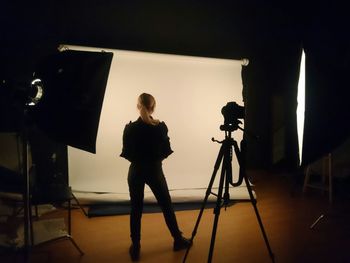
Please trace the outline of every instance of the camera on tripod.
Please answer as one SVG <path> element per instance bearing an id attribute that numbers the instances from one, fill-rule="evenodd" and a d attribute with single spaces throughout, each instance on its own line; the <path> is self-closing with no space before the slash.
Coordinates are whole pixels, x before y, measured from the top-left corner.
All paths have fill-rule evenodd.
<path id="1" fill-rule="evenodd" d="M 214 168 L 205 196 L 190 240 L 192 244 L 195 235 L 196 235 L 200 220 L 209 196 L 211 194 L 217 197 L 216 204 L 214 211 L 215 216 L 213 226 L 210 246 L 207 263 L 211 263 L 215 241 L 218 222 L 221 208 L 228 205 L 230 200 L 229 186 L 238 187 L 244 182 L 248 192 L 250 200 L 253 206 L 267 249 L 272 262 L 275 262 L 273 253 L 271 248 L 261 219 L 256 205 L 256 201 L 249 181 L 246 174 L 245 165 L 245 151 L 246 147 L 244 138 L 241 142 L 241 148 L 239 148 L 237 141 L 231 136 L 231 132 L 237 129 L 239 129 L 245 132 L 247 131 L 238 125 L 243 123 L 239 119 L 245 119 L 245 107 L 239 105 L 235 102 L 229 102 L 222 108 L 221 112 L 224 117 L 224 124 L 220 126 L 220 130 L 225 131 L 225 139 L 221 141 L 216 140 L 212 137 L 212 141 L 221 144 L 221 146 L 215 163 Z M 235 153 L 239 166 L 238 182 L 233 182 L 232 167 L 232 158 Z M 221 165 L 219 184 L 217 191 L 215 194 L 212 190 L 216 175 Z M 189 245 L 183 260 L 183 263 L 185 263 L 190 247 Z M 249 133 L 247 133 L 255 138 L 259 137 Z"/>
<path id="2" fill-rule="evenodd" d="M 224 124 L 220 126 L 220 130 L 225 131 L 229 131 L 231 132 L 239 128 L 239 124 L 243 124 L 242 123 L 239 119 L 244 119 L 245 115 L 245 107 L 239 105 L 235 102 L 228 102 L 221 110 L 221 112 L 224 117 Z"/>

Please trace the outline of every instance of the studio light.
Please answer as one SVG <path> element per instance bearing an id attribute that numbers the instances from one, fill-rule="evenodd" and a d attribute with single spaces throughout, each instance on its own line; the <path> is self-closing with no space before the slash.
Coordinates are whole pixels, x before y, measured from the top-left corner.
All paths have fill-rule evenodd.
<path id="1" fill-rule="evenodd" d="M 103 52 L 90 52 L 66 50 L 52 54 L 38 64 L 33 75 L 34 79 L 22 82 L 14 80 L 1 80 L 0 93 L 7 98 L 0 98 L 7 103 L 8 108 L 1 108 L 3 115 L 12 117 L 10 123 L 17 123 L 12 128 L 21 135 L 22 143 L 22 165 L 21 184 L 23 184 L 24 222 L 25 249 L 29 248 L 30 230 L 30 220 L 31 180 L 29 172 L 28 151 L 30 144 L 33 153 L 38 143 L 31 141 L 34 130 L 39 134 L 43 132 L 51 139 L 64 145 L 70 145 L 91 152 L 95 152 L 95 146 L 100 114 L 113 53 Z M 9 132 L 8 125 L 1 124 L 0 131 Z M 21 116 L 13 114 L 10 110 L 17 110 Z M 40 136 L 39 144 L 44 139 Z M 42 190 L 48 190 L 48 185 Z M 45 172 L 42 176 L 49 176 Z M 33 163 L 35 162 L 33 154 L 32 155 Z M 38 164 L 37 171 L 40 168 Z M 8 182 L 0 182 L 4 184 Z"/>
<path id="2" fill-rule="evenodd" d="M 41 79 L 33 79 L 31 83 L 28 96 L 28 102 L 25 104 L 28 106 L 36 106 L 43 96 L 44 89 L 42 83 Z"/>
<path id="3" fill-rule="evenodd" d="M 93 153 L 96 153 L 96 139 L 98 128 L 100 115 L 113 54 L 109 52 L 97 52 L 77 51 L 64 49 L 64 51 L 53 54 L 38 64 L 35 73 L 36 79 L 32 81 L 32 90 L 37 92 L 30 103 L 37 106 L 32 108 L 29 114 L 42 130 L 59 142 Z"/>

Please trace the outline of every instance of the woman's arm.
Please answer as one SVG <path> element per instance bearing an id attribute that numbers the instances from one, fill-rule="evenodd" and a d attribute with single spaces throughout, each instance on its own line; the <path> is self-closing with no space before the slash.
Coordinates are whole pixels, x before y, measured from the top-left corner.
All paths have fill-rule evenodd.
<path id="1" fill-rule="evenodd" d="M 171 148 L 169 135 L 168 137 L 168 129 L 165 123 L 163 122 L 162 122 L 158 125 L 161 125 L 162 133 L 161 158 L 164 159 L 168 157 L 169 155 L 173 153 L 173 151 Z"/>
<path id="2" fill-rule="evenodd" d="M 125 126 L 123 133 L 123 144 L 122 151 L 120 155 L 122 157 L 130 161 L 134 160 L 133 159 L 133 154 L 134 148 L 131 133 L 132 132 L 131 125 L 132 124 L 131 122 Z"/>

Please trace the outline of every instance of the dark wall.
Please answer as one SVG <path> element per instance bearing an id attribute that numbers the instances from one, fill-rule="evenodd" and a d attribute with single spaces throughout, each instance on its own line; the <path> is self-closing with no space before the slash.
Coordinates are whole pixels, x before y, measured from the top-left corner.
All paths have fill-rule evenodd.
<path id="1" fill-rule="evenodd" d="M 194 1 L 164 1 L 156 0 L 140 1 L 122 0 L 118 1 L 108 0 L 89 2 L 80 0 L 72 1 L 36 1 L 25 4 L 7 0 L 0 21 L 5 33 L 1 43 L 1 62 L 5 69 L 1 73 L 5 76 L 20 79 L 26 79 L 36 62 L 56 49 L 57 45 L 62 43 L 110 48 L 236 59 L 245 57 L 251 59 L 245 75 L 247 117 L 246 124 L 254 133 L 262 135 L 260 142 L 250 142 L 251 155 L 249 159 L 252 166 L 271 166 L 271 138 L 273 130 L 273 111 L 284 111 L 283 117 L 286 128 L 286 162 L 294 166 L 296 152 L 295 129 L 295 93 L 301 47 L 305 48 L 308 59 L 308 71 L 315 75 L 323 75 L 320 80 L 315 81 L 315 77 L 310 77 L 308 81 L 311 96 L 318 96 L 317 87 L 321 81 L 331 91 L 333 79 L 337 79 L 337 86 L 344 88 L 348 85 L 341 76 L 345 76 L 349 68 L 349 38 L 347 32 L 348 19 L 345 13 L 346 7 L 340 5 L 340 1 L 317 1 L 317 3 L 300 1 L 266 1 L 250 0 L 228 1 Z M 320 133 L 316 140 L 311 139 L 320 122 L 312 123 L 305 142 L 309 161 L 317 157 L 323 149 L 318 149 L 319 140 L 331 140 L 330 145 L 336 145 L 347 136 L 349 130 L 343 121 L 348 111 L 347 105 L 343 104 L 342 108 L 336 111 L 342 125 L 337 128 L 343 133 L 335 139 Z M 319 102 L 310 100 L 306 115 L 308 120 L 325 116 L 321 108 L 313 106 Z M 284 102 L 281 109 L 275 109 L 271 106 L 273 96 L 280 96 Z M 331 71 L 314 69 L 320 63 L 335 69 Z M 330 126 L 333 116 L 321 122 L 323 128 Z M 335 66 L 342 55 L 341 66 Z M 334 110 L 338 107 L 329 106 Z"/>
<path id="2" fill-rule="evenodd" d="M 28 140 L 30 147 L 30 151 L 31 155 L 33 172 L 31 175 L 31 179 L 36 187 L 39 189 L 41 188 L 45 188 L 45 186 L 56 185 L 69 185 L 68 180 L 68 156 L 67 145 L 59 143 L 51 139 L 42 131 L 33 124 L 28 130 Z"/>
<path id="3" fill-rule="evenodd" d="M 52 0 L 44 1 L 31 1 L 33 2 L 4 0 L 1 5 L 1 14 L 0 18 L 1 34 L 1 77 L 10 77 L 14 76 L 20 80 L 25 80 L 30 77 L 37 62 L 46 55 L 53 52 L 56 48 L 57 44 L 62 38 L 60 21 L 62 14 L 60 9 L 58 9 L 58 3 Z"/>
<path id="4" fill-rule="evenodd" d="M 82 0 L 70 1 L 65 0 L 59 2 L 52 0 L 27 3 L 5 0 L 3 14 L 1 20 L 4 34 L 1 48 L 7 58 L 6 63 L 16 68 L 11 72 L 16 72 L 20 68 L 33 63 L 59 43 L 94 46 L 99 47 L 135 50 L 212 57 L 231 58 L 254 57 L 258 56 L 267 57 L 283 55 L 280 48 L 294 46 L 295 42 L 300 40 L 300 26 L 302 15 L 298 3 L 283 5 L 269 1 L 232 1 L 226 0 L 218 2 L 205 0 L 199 1 L 195 0 L 181 1 L 172 0 L 164 1 L 157 0 L 139 1 L 121 0 L 117 1 L 107 0 L 88 2 Z M 23 57 L 22 63 L 11 58 Z"/>

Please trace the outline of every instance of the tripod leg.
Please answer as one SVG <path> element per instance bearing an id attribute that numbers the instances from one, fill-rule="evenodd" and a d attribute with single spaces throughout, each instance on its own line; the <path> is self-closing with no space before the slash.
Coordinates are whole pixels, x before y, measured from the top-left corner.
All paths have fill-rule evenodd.
<path id="1" fill-rule="evenodd" d="M 244 181 L 245 181 L 250 198 L 252 205 L 253 205 L 256 216 L 261 230 L 265 243 L 268 250 L 269 255 L 273 263 L 274 261 L 275 263 L 274 256 L 274 255 L 270 246 L 265 230 L 260 216 L 256 205 L 256 200 L 253 195 L 251 187 L 249 181 L 246 176 L 245 172 L 243 172 Z"/>
<path id="2" fill-rule="evenodd" d="M 205 207 L 209 196 L 211 194 L 211 190 L 215 179 L 216 174 L 220 166 L 221 162 L 223 158 L 224 153 L 224 149 L 223 145 L 221 145 L 219 153 L 215 163 L 214 168 L 208 187 L 206 191 L 206 194 L 202 204 L 201 207 L 195 226 L 192 233 L 191 240 L 190 238 L 191 244 L 197 232 L 198 227 L 203 213 Z M 183 259 L 183 263 L 186 261 L 189 251 L 191 247 L 188 247 L 186 251 L 185 255 Z"/>
<path id="3" fill-rule="evenodd" d="M 274 262 L 275 262 L 273 253 L 268 240 L 263 224 L 256 205 L 256 200 L 252 192 L 251 186 L 246 174 L 245 165 L 245 156 L 246 144 L 244 138 L 241 142 L 241 150 L 239 150 L 236 140 L 233 144 L 235 150 L 236 156 L 240 166 L 239 175 L 240 173 L 240 180 L 244 180 L 245 183 L 250 197 L 251 202 L 254 208 L 255 213 L 262 233 L 269 255 L 273 263 Z"/>
<path id="4" fill-rule="evenodd" d="M 216 206 L 214 209 L 214 214 L 215 214 L 213 227 L 212 232 L 210 247 L 208 258 L 208 263 L 212 262 L 213 250 L 214 248 L 216 235 L 218 222 L 221 208 L 222 204 L 222 199 L 223 189 L 225 178 L 226 169 L 227 165 L 228 165 L 226 156 L 224 154 L 223 166 L 221 172 L 217 197 Z"/>

